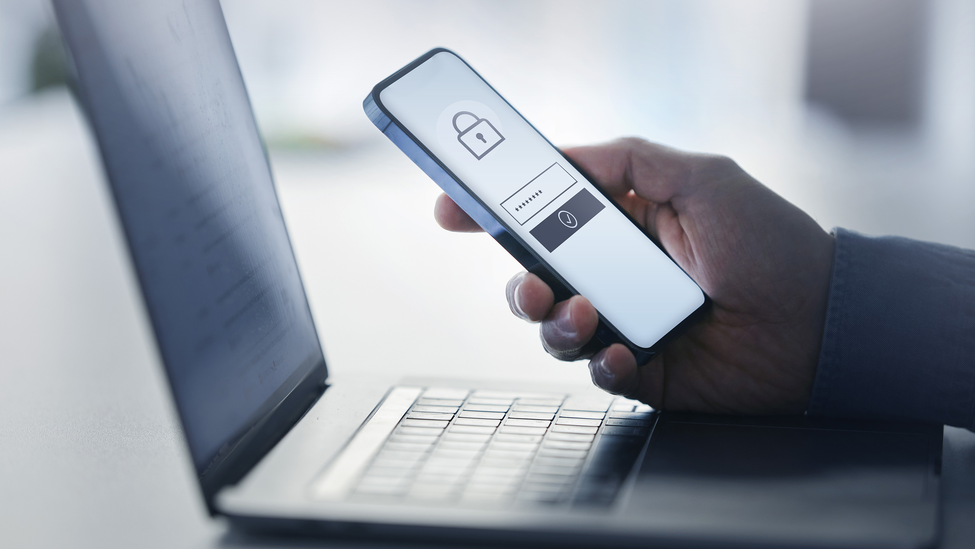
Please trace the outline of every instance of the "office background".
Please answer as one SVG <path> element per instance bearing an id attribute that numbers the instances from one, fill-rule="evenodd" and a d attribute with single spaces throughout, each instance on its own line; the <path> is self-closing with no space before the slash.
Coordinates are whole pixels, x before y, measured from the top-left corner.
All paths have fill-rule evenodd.
<path id="1" fill-rule="evenodd" d="M 585 366 L 559 364 L 541 351 L 534 328 L 511 319 L 503 298 L 503 285 L 519 266 L 487 237 L 444 233 L 431 220 L 437 188 L 373 128 L 361 111 L 361 100 L 375 83 L 431 47 L 447 46 L 461 54 L 556 144 L 585 144 L 633 134 L 682 148 L 730 155 L 755 177 L 811 214 L 824 227 L 842 226 L 872 234 L 895 234 L 975 248 L 975 2 L 967 0 L 534 1 L 397 1 L 225 0 L 225 15 L 270 156 L 286 218 L 330 366 L 336 376 L 396 373 L 587 382 Z M 199 501 L 90 134 L 64 82 L 65 67 L 50 7 L 42 0 L 0 0 L 0 343 L 0 546 L 44 546 L 76 541 L 78 546 L 189 546 L 237 543 L 218 522 L 208 521 Z M 945 488 L 969 497 L 952 512 L 975 513 L 970 486 Z M 972 437 L 952 430 L 947 442 L 971 453 Z M 964 478 L 975 479 L 975 465 L 954 464 Z M 965 526 L 948 521 L 948 540 Z"/>

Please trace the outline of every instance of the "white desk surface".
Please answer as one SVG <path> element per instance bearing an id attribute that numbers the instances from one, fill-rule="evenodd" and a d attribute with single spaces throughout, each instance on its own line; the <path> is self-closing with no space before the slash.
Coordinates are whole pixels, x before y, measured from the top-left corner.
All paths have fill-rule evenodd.
<path id="1" fill-rule="evenodd" d="M 180 434 L 93 143 L 74 106 L 63 93 L 53 93 L 0 118 L 0 350 L 0 547 L 136 547 L 293 546 L 309 542 L 246 539 L 205 514 Z M 331 371 L 337 375 L 377 373 L 589 383 L 584 364 L 562 364 L 544 355 L 534 328 L 511 318 L 503 298 L 504 283 L 519 267 L 485 235 L 451 235 L 438 228 L 430 215 L 437 188 L 386 143 L 343 155 L 272 155 L 280 197 Z M 975 433 L 947 428 L 944 465 L 945 524 L 944 548 L 975 545 Z"/>

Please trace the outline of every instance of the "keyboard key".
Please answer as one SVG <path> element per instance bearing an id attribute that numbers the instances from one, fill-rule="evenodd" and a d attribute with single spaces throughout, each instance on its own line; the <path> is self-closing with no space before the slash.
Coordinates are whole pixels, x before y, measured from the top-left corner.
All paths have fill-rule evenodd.
<path id="1" fill-rule="evenodd" d="M 530 478 L 542 481 L 554 482 L 573 483 L 581 470 L 579 467 L 557 467 L 553 465 L 547 465 L 542 467 L 535 467 L 529 475 Z"/>
<path id="2" fill-rule="evenodd" d="M 515 404 L 511 408 L 513 412 L 529 412 L 554 413 L 558 412 L 558 406 L 548 406 L 526 405 Z"/>
<path id="3" fill-rule="evenodd" d="M 526 419 L 545 420 L 550 421 L 554 419 L 555 414 L 546 412 L 509 412 L 508 419 Z"/>
<path id="4" fill-rule="evenodd" d="M 495 427 L 487 426 L 454 425 L 450 429 L 450 433 L 463 434 L 473 434 L 490 435 L 495 431 Z"/>
<path id="5" fill-rule="evenodd" d="M 472 411 L 464 410 L 459 415 L 460 418 L 487 419 L 496 420 L 500 420 L 504 418 L 505 414 L 504 412 L 490 412 Z"/>
<path id="6" fill-rule="evenodd" d="M 465 389 L 443 388 L 429 388 L 422 394 L 421 399 L 453 399 L 462 400 L 466 399 L 470 391 Z"/>
<path id="7" fill-rule="evenodd" d="M 525 451 L 535 451 L 538 447 L 538 442 L 517 442 L 495 441 L 490 446 L 491 450 L 502 450 Z"/>
<path id="8" fill-rule="evenodd" d="M 540 398 L 520 398 L 516 401 L 519 406 L 523 405 L 528 406 L 550 406 L 557 407 L 561 406 L 564 399 L 562 398 L 550 398 L 546 399 Z"/>
<path id="9" fill-rule="evenodd" d="M 428 460 L 445 459 L 459 459 L 471 460 L 479 456 L 481 453 L 481 449 L 471 450 L 460 450 L 445 448 L 441 444 L 434 452 L 430 454 Z"/>
<path id="10" fill-rule="evenodd" d="M 574 483 L 577 476 L 575 473 L 567 474 L 560 474 L 556 473 L 552 474 L 544 473 L 533 471 L 525 478 L 524 482 L 526 486 L 531 486 L 536 484 L 559 485 L 568 487 Z"/>
<path id="11" fill-rule="evenodd" d="M 512 398 L 494 398 L 473 396 L 468 400 L 468 404 L 482 404 L 504 406 L 510 406 L 514 399 Z"/>
<path id="12" fill-rule="evenodd" d="M 400 427 L 413 427 L 436 428 L 442 429 L 447 427 L 449 422 L 429 419 L 403 419 L 400 423 Z"/>
<path id="13" fill-rule="evenodd" d="M 650 412 L 610 412 L 609 417 L 613 419 L 624 419 L 651 420 L 654 415 Z"/>
<path id="14" fill-rule="evenodd" d="M 528 427 L 510 426 L 506 425 L 501 427 L 500 432 L 506 434 L 542 435 L 544 435 L 547 429 L 543 427 Z"/>
<path id="15" fill-rule="evenodd" d="M 546 428 L 550 425 L 550 421 L 545 420 L 529 419 L 508 419 L 504 422 L 506 426 L 533 427 L 541 427 Z"/>
<path id="16" fill-rule="evenodd" d="M 471 469 L 478 461 L 477 456 L 467 458 L 436 458 L 432 457 L 423 463 L 421 468 L 423 472 L 427 473 L 454 472 L 462 472 Z"/>
<path id="17" fill-rule="evenodd" d="M 437 436 L 441 435 L 443 428 L 441 427 L 426 427 L 404 426 L 398 428 L 394 434 L 402 435 Z"/>
<path id="18" fill-rule="evenodd" d="M 428 484 L 463 484 L 466 480 L 470 473 L 469 469 L 459 470 L 461 469 L 444 469 L 440 470 L 422 470 L 416 478 L 416 482 Z"/>
<path id="19" fill-rule="evenodd" d="M 506 433 L 503 428 L 500 433 L 496 435 L 495 440 L 499 442 L 511 442 L 534 443 L 542 442 L 543 436 L 541 435 L 514 433 Z"/>
<path id="20" fill-rule="evenodd" d="M 512 474 L 525 470 L 531 462 L 531 459 L 508 459 L 492 458 L 484 457 L 479 463 L 477 471 L 485 470 L 500 469 L 504 469 L 512 471 Z"/>
<path id="21" fill-rule="evenodd" d="M 464 407 L 464 411 L 473 411 L 488 412 L 503 413 L 508 411 L 509 406 L 505 405 L 481 404 L 475 403 L 469 403 Z"/>
<path id="22" fill-rule="evenodd" d="M 586 451 L 591 447 L 591 440 L 581 441 L 566 441 L 553 439 L 551 435 L 544 445 L 544 448 L 548 449 L 581 450 Z M 583 436 L 590 436 L 588 435 L 580 435 Z"/>
<path id="23" fill-rule="evenodd" d="M 376 457 L 376 459 L 403 461 L 414 461 L 423 459 L 427 456 L 425 451 L 415 452 L 388 450 L 384 449 Z"/>
<path id="24" fill-rule="evenodd" d="M 436 399 L 420 398 L 415 402 L 414 409 L 418 406 L 433 406 L 452 407 L 459 408 L 463 403 L 463 399 Z"/>
<path id="25" fill-rule="evenodd" d="M 488 419 L 484 419 L 466 418 L 462 417 L 455 420 L 454 425 L 464 425 L 483 426 L 496 427 L 500 424 L 500 420 Z"/>
<path id="26" fill-rule="evenodd" d="M 530 460 L 535 453 L 535 449 L 517 451 L 496 449 L 490 447 L 485 451 L 483 459 L 487 460 L 500 459 L 526 460 Z"/>
<path id="27" fill-rule="evenodd" d="M 476 442 L 485 443 L 491 438 L 491 434 L 465 433 L 455 432 L 451 429 L 444 434 L 444 442 Z"/>
<path id="28" fill-rule="evenodd" d="M 470 469 L 461 470 L 457 469 L 444 469 L 442 470 L 429 470 L 421 471 L 416 478 L 416 482 L 430 484 L 456 484 L 461 485 L 465 483 L 470 475 Z"/>
<path id="29" fill-rule="evenodd" d="M 606 412 L 612 403 L 612 399 L 597 399 L 582 397 L 570 397 L 563 403 L 562 407 L 563 411 L 579 411 Z"/>
<path id="30" fill-rule="evenodd" d="M 564 457 L 580 459 L 584 459 L 588 453 L 588 449 L 574 450 L 546 447 L 537 452 L 539 456 L 554 457 Z"/>
<path id="31" fill-rule="evenodd" d="M 508 467 L 487 467 L 481 466 L 474 470 L 470 477 L 472 482 L 507 482 L 520 483 L 528 471 L 528 466 L 514 468 Z"/>
<path id="32" fill-rule="evenodd" d="M 606 426 L 617 426 L 640 427 L 648 427 L 651 421 L 650 419 L 622 419 L 612 418 L 605 421 Z"/>
<path id="33" fill-rule="evenodd" d="M 594 438 L 594 434 L 574 433 L 553 432 L 548 435 L 547 441 L 585 442 L 591 442 Z"/>
<path id="34" fill-rule="evenodd" d="M 603 429 L 603 434 L 606 435 L 629 436 L 645 437 L 649 432 L 648 428 L 634 427 L 608 426 Z"/>
<path id="35" fill-rule="evenodd" d="M 495 475 L 475 474 L 469 479 L 468 487 L 475 486 L 497 486 L 506 489 L 516 489 L 521 483 L 523 478 L 523 474 L 513 475 Z"/>
<path id="36" fill-rule="evenodd" d="M 495 399 L 512 401 L 520 396 L 515 393 L 502 391 L 490 390 L 477 390 L 471 395 L 470 400 L 481 399 Z"/>
<path id="37" fill-rule="evenodd" d="M 433 485 L 439 484 L 442 485 L 459 485 L 466 475 L 466 472 L 457 473 L 452 472 L 451 473 L 437 474 L 423 474 L 417 477 L 416 482 L 424 484 Z"/>
<path id="38" fill-rule="evenodd" d="M 539 467 L 544 466 L 575 467 L 580 467 L 584 464 L 584 459 L 578 458 L 543 457 L 539 456 L 535 461 L 534 464 Z"/>
<path id="39" fill-rule="evenodd" d="M 551 428 L 552 433 L 563 433 L 586 434 L 594 435 L 598 431 L 598 427 L 577 426 L 571 425 L 556 425 Z"/>
<path id="40" fill-rule="evenodd" d="M 448 421 L 452 419 L 454 414 L 452 413 L 421 412 L 412 411 L 407 415 L 407 419 L 439 420 Z"/>
<path id="41" fill-rule="evenodd" d="M 487 445 L 487 441 L 467 442 L 454 440 L 452 435 L 449 433 L 444 436 L 444 439 L 438 447 L 439 450 L 458 450 L 479 451 L 484 449 Z"/>
<path id="42" fill-rule="evenodd" d="M 565 417 L 563 416 L 556 420 L 556 425 L 573 425 L 580 426 L 597 427 L 601 424 L 601 420 L 593 419 L 571 418 Z"/>
<path id="43" fill-rule="evenodd" d="M 565 410 L 563 409 L 559 416 L 563 418 L 567 417 L 571 418 L 594 419 L 600 420 L 604 418 L 606 412 L 589 411 Z"/>
<path id="44" fill-rule="evenodd" d="M 415 405 L 411 408 L 411 412 L 423 412 L 444 413 L 448 413 L 452 415 L 459 410 L 459 406 L 450 406 L 428 405 Z"/>

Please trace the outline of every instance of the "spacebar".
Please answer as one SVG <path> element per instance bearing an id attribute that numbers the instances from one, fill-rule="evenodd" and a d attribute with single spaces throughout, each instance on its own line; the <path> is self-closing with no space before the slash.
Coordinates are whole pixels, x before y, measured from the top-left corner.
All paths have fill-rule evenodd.
<path id="1" fill-rule="evenodd" d="M 319 477 L 311 485 L 312 496 L 318 499 L 343 499 L 348 493 L 399 422 L 407 412 L 424 389 L 416 387 L 395 387 L 372 416 L 359 430 L 339 455 Z"/>

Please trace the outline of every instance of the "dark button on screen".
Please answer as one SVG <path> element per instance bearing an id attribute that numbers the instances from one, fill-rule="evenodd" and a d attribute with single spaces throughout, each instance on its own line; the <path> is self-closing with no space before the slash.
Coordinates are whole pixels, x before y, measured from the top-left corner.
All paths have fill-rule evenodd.
<path id="1" fill-rule="evenodd" d="M 583 189 L 542 221 L 529 232 L 551 253 L 602 210 L 605 206 L 587 190 Z"/>

